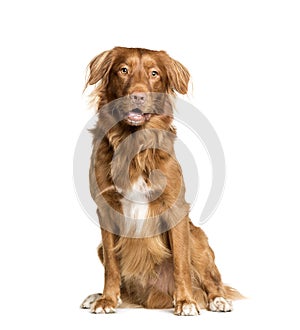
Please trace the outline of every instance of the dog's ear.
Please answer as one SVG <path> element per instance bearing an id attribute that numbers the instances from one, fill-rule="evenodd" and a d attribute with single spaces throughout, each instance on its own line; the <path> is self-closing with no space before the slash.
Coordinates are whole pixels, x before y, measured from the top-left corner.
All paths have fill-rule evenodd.
<path id="1" fill-rule="evenodd" d="M 171 58 L 170 59 L 169 64 L 167 68 L 167 72 L 169 87 L 170 88 L 172 92 L 176 91 L 181 94 L 186 94 L 188 91 L 188 84 L 190 79 L 190 75 L 187 69 L 179 62 Z"/>
<path id="2" fill-rule="evenodd" d="M 88 73 L 87 80 L 85 88 L 86 88 L 90 85 L 94 85 L 95 84 L 101 80 L 104 84 L 107 80 L 108 82 L 109 72 L 112 66 L 112 52 L 113 51 L 109 50 L 101 53 L 91 60 L 91 61 L 88 66 Z"/>

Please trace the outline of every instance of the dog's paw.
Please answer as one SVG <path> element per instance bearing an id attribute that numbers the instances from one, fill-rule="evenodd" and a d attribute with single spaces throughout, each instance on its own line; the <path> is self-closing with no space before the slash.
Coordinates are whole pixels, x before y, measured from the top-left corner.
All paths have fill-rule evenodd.
<path id="1" fill-rule="evenodd" d="M 196 303 L 197 302 L 185 301 L 177 301 L 175 305 L 175 309 L 174 314 L 180 316 L 195 316 L 200 314 L 200 312 L 199 308 Z"/>
<path id="2" fill-rule="evenodd" d="M 222 297 L 215 297 L 209 304 L 209 310 L 215 312 L 229 312 L 233 310 L 232 301 L 230 300 L 228 300 Z"/>
<path id="3" fill-rule="evenodd" d="M 95 293 L 97 294 L 92 294 L 85 298 L 81 305 L 80 304 L 80 308 L 85 309 L 90 309 L 92 304 L 97 300 L 101 298 L 102 294 L 100 293 Z"/>
<path id="4" fill-rule="evenodd" d="M 118 302 L 114 302 L 112 299 L 101 296 L 101 297 L 93 302 L 90 307 L 90 311 L 93 313 L 100 314 L 106 314 L 115 313 L 116 311 L 116 307 L 120 304 L 121 300 L 119 299 L 118 298 Z"/>

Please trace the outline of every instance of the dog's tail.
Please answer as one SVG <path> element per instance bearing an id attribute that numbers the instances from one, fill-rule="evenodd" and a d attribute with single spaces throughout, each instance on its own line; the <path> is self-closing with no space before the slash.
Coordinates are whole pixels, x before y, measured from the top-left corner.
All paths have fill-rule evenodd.
<path id="1" fill-rule="evenodd" d="M 200 307 L 200 308 L 207 309 L 209 305 L 208 295 L 206 291 L 202 288 L 198 287 L 199 288 L 194 287 L 193 290 L 194 299 L 195 299 Z M 230 300 L 234 300 L 245 299 L 245 297 L 238 291 L 230 286 L 224 285 L 223 288 L 225 292 L 224 293 L 224 298 Z"/>
<path id="2" fill-rule="evenodd" d="M 229 286 L 225 285 L 224 287 L 225 291 L 225 298 L 232 300 L 235 300 L 246 299 L 246 297 L 242 295 L 239 291 Z"/>

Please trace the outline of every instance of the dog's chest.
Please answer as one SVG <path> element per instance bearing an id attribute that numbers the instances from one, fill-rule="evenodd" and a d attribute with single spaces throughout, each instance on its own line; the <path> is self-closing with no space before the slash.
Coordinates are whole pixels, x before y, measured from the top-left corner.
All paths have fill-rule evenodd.
<path id="1" fill-rule="evenodd" d="M 121 191 L 123 197 L 121 200 L 122 207 L 124 216 L 129 220 L 133 219 L 136 220 L 140 220 L 140 223 L 147 218 L 149 206 L 149 199 L 150 189 L 142 177 L 139 177 L 137 181 L 126 191 Z"/>

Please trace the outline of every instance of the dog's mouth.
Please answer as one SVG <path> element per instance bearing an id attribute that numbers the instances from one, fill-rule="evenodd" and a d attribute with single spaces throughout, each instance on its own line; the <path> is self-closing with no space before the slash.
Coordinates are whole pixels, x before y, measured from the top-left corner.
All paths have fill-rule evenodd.
<path id="1" fill-rule="evenodd" d="M 125 119 L 128 124 L 134 126 L 138 126 L 142 125 L 150 119 L 152 114 L 150 113 L 144 113 L 138 108 L 136 108 L 130 111 L 125 115 Z"/>

